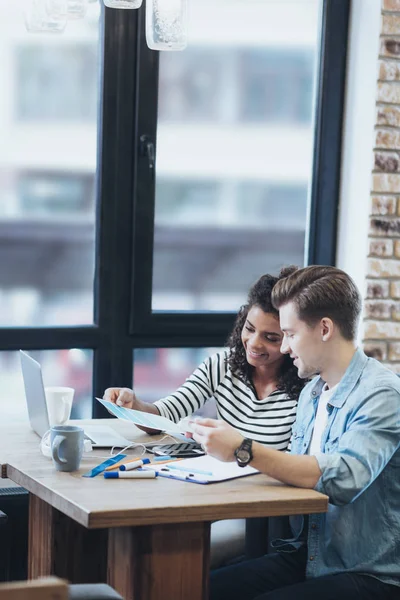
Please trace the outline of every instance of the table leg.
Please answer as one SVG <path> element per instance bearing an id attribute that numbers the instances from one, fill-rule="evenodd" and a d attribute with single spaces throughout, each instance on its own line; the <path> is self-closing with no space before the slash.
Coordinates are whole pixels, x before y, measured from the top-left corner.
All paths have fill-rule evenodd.
<path id="1" fill-rule="evenodd" d="M 28 570 L 29 579 L 51 575 L 55 575 L 66 579 L 73 583 L 97 583 L 106 581 L 107 561 L 107 530 L 89 530 L 54 508 L 46 502 L 31 494 L 30 496 L 29 515 Z"/>
<path id="2" fill-rule="evenodd" d="M 165 599 L 184 600 L 207 600 L 208 592 L 210 537 L 210 523 L 181 523 L 164 525 L 113 528 L 109 530 L 108 547 L 108 583 L 113 587 L 127 600 L 161 600 Z"/>

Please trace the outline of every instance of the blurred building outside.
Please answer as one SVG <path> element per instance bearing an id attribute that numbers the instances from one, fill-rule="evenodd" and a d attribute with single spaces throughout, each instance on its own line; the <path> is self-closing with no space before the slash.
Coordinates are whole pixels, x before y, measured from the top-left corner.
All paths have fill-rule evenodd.
<path id="1" fill-rule="evenodd" d="M 153 310 L 236 311 L 245 299 L 248 288 L 264 272 L 276 273 L 283 264 L 303 264 L 306 235 L 308 190 L 312 172 L 314 82 L 318 59 L 319 0 L 189 0 L 190 12 L 189 46 L 185 51 L 160 53 L 159 110 L 153 292 Z M 67 326 L 93 323 L 93 282 L 95 247 L 97 122 L 99 97 L 99 4 L 90 4 L 86 20 L 71 22 L 62 35 L 27 34 L 19 4 L 0 0 L 0 131 L 3 142 L 0 149 L 0 326 Z M 175 389 L 211 349 L 186 349 L 133 350 L 135 387 L 139 396 L 151 401 Z M 76 415 L 89 416 L 91 403 L 92 351 L 74 349 L 39 352 L 46 384 L 76 385 Z M 17 352 L 0 352 L 0 370 L 10 384 L 2 390 L 22 389 Z M 23 394 L 15 392 L 16 401 L 0 393 L 0 404 L 10 403 L 20 412 Z"/>

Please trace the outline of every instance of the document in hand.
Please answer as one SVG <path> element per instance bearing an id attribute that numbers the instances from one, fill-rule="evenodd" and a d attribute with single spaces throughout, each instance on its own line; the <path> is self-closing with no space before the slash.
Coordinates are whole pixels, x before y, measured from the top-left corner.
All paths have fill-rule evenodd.
<path id="1" fill-rule="evenodd" d="M 170 463 L 158 466 L 157 464 L 146 465 L 146 469 L 150 468 L 158 471 L 159 476 L 195 483 L 206 484 L 247 476 L 259 473 L 259 471 L 249 466 L 244 468 L 240 467 L 234 462 L 222 462 L 210 456 L 207 455 L 199 457 L 186 459 L 180 461 L 176 464 Z"/>
<path id="2" fill-rule="evenodd" d="M 96 398 L 101 404 L 107 408 L 107 410 L 118 418 L 130 421 L 137 425 L 140 425 L 148 428 L 171 433 L 174 437 L 178 437 L 182 430 L 177 424 L 163 417 L 139 411 L 118 406 L 115 404 L 99 398 Z M 192 441 L 189 438 L 184 438 L 188 442 Z"/>

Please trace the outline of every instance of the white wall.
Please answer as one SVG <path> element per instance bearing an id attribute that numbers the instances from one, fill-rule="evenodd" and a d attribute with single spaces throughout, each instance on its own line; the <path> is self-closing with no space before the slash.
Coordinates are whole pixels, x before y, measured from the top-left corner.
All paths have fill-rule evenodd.
<path id="1" fill-rule="evenodd" d="M 353 277 L 363 296 L 365 292 L 366 262 L 368 251 L 368 219 L 370 208 L 371 173 L 374 147 L 375 103 L 377 84 L 380 24 L 381 18 L 381 0 L 352 0 L 349 37 L 347 79 L 344 121 L 342 163 L 339 209 L 338 246 L 336 265 L 346 271 Z"/>

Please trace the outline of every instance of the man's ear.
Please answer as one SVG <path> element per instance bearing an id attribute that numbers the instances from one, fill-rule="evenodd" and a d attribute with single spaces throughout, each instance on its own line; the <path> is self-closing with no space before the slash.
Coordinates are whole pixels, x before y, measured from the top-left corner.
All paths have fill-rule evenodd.
<path id="1" fill-rule="evenodd" d="M 325 317 L 321 319 L 320 324 L 321 338 L 323 342 L 327 341 L 332 338 L 334 327 L 333 320 L 327 317 Z"/>

